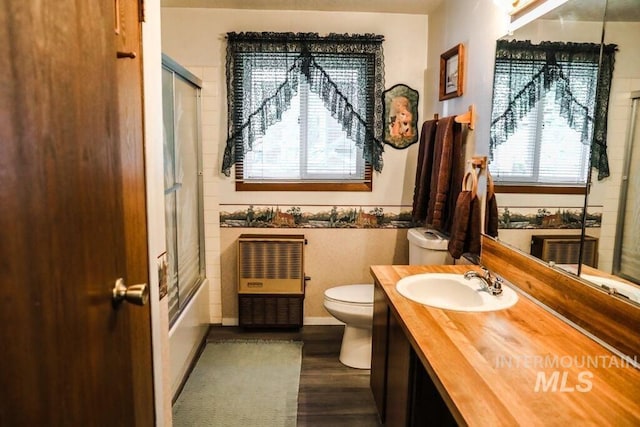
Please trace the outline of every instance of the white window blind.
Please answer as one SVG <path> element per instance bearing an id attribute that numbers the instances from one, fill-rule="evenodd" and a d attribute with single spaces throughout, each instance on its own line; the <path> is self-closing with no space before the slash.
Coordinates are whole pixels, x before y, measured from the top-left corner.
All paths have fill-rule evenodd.
<path id="1" fill-rule="evenodd" d="M 361 181 L 365 179 L 365 164 L 362 151 L 347 135 L 340 124 L 327 109 L 319 95 L 311 91 L 308 84 L 301 77 L 297 93 L 291 101 L 291 107 L 284 112 L 280 121 L 266 129 L 264 135 L 257 138 L 252 150 L 244 154 L 243 165 L 243 179 L 248 182 L 253 181 L 261 182 L 268 181 Z M 358 68 L 342 67 L 338 69 L 327 69 L 333 80 L 346 92 L 359 85 L 360 74 Z M 262 69 L 253 69 L 251 75 L 252 87 L 259 87 L 284 79 L 284 75 L 277 75 L 274 70 L 266 67 Z M 252 111 L 262 99 L 252 99 L 252 105 L 246 106 Z M 358 102 L 357 90 L 348 95 L 353 102 Z M 254 93 L 263 93 L 257 89 Z"/>
<path id="2" fill-rule="evenodd" d="M 521 120 L 515 133 L 508 138 L 506 142 L 496 147 L 490 168 L 496 182 L 533 184 L 537 183 L 546 185 L 559 184 L 569 185 L 586 183 L 588 169 L 590 146 L 582 143 L 580 133 L 569 126 L 566 119 L 561 116 L 559 104 L 555 100 L 555 84 L 537 105 Z"/>
<path id="3" fill-rule="evenodd" d="M 490 168 L 496 183 L 532 185 L 582 185 L 586 183 L 589 166 L 590 146 L 593 135 L 593 121 L 595 106 L 598 64 L 591 62 L 573 62 L 557 61 L 563 73 L 561 78 L 549 83 L 548 88 L 538 87 L 540 98 L 524 117 L 519 119 L 513 133 L 502 143 L 494 147 Z M 511 58 L 507 60 L 496 60 L 494 83 L 493 118 L 505 112 L 512 104 L 514 97 L 524 94 L 512 93 L 512 86 L 525 88 L 525 81 L 542 86 L 542 79 L 537 80 L 532 76 L 541 69 L 531 65 L 536 61 L 526 60 L 521 61 Z M 586 111 L 589 119 L 582 121 L 588 132 L 580 132 L 584 128 L 570 124 L 572 118 L 561 111 L 575 111 L 567 108 L 568 101 L 575 108 Z M 524 82 L 520 85 L 514 85 L 514 81 Z"/>
<path id="4" fill-rule="evenodd" d="M 361 148 L 357 147 L 342 129 L 340 124 L 333 118 L 317 95 L 309 91 L 308 85 L 301 83 L 298 94 L 293 98 L 291 108 L 284 112 L 282 120 L 266 130 L 265 135 L 257 140 L 252 151 L 245 154 L 244 163 L 244 177 L 245 181 L 284 180 L 362 180 L 364 176 L 364 163 Z"/>

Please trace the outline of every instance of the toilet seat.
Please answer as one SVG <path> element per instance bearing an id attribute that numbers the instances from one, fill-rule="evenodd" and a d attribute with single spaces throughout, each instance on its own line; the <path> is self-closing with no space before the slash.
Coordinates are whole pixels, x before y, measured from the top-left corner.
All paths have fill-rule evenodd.
<path id="1" fill-rule="evenodd" d="M 374 288 L 372 284 L 356 284 L 354 285 L 348 285 L 333 287 L 326 290 L 324 294 L 326 300 L 346 304 L 372 306 L 374 299 Z"/>

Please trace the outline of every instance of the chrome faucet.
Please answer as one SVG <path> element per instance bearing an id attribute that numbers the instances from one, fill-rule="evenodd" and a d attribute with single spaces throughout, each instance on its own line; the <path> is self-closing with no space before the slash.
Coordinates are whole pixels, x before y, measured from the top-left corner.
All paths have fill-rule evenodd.
<path id="1" fill-rule="evenodd" d="M 480 279 L 481 283 L 481 289 L 490 293 L 491 295 L 498 296 L 502 294 L 502 278 L 492 275 L 489 270 L 482 266 L 483 274 L 477 272 L 472 270 L 465 273 L 464 278 L 468 280 L 472 278 L 476 278 Z"/>

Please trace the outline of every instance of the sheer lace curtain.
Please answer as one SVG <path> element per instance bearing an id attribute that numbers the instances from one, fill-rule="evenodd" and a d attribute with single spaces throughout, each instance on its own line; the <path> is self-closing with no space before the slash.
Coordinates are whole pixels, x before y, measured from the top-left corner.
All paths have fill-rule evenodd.
<path id="1" fill-rule="evenodd" d="M 494 80 L 494 94 L 491 129 L 490 150 L 505 142 L 516 130 L 520 121 L 542 98 L 552 87 L 555 91 L 555 102 L 560 106 L 560 113 L 570 127 L 580 133 L 582 142 L 591 145 L 591 163 L 598 171 L 599 180 L 610 175 L 606 148 L 607 114 L 616 45 L 606 45 L 602 50 L 602 63 L 599 69 L 601 49 L 599 44 L 583 43 L 543 42 L 537 45 L 527 41 L 507 41 L 499 40 L 497 44 Z"/>
<path id="2" fill-rule="evenodd" d="M 382 138 L 383 120 L 382 93 L 384 89 L 383 36 L 370 34 L 360 35 L 334 34 L 323 36 L 313 33 L 237 33 L 227 33 L 227 54 L 226 63 L 227 85 L 228 123 L 227 139 L 222 168 L 223 173 L 229 177 L 232 165 L 245 153 L 251 150 L 256 138 L 263 135 L 268 127 L 281 120 L 283 112 L 290 108 L 292 98 L 296 95 L 301 78 L 307 82 L 311 91 L 320 97 L 324 105 L 341 125 L 348 137 L 358 146 L 363 148 L 364 159 L 377 171 L 381 171 L 383 146 Z M 340 78 L 340 74 L 346 70 L 362 75 L 355 86 L 352 79 Z M 258 76 L 260 72 L 269 76 Z"/>

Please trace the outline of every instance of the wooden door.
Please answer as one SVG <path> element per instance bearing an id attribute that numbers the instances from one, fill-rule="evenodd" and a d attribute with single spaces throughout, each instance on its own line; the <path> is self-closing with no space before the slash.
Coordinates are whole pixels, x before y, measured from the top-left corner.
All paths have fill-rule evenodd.
<path id="1" fill-rule="evenodd" d="M 116 63 L 119 119 L 119 131 L 125 218 L 124 227 L 126 259 L 126 269 L 129 283 L 148 283 L 148 254 L 146 220 L 146 206 L 144 170 L 142 83 L 141 14 L 139 7 L 139 0 L 116 0 L 116 12 L 119 16 L 116 40 L 117 59 Z M 137 363 L 133 363 L 131 374 L 132 383 L 135 387 L 133 398 L 136 426 L 150 425 L 153 418 L 148 418 L 153 412 L 153 401 L 150 315 L 149 306 L 141 307 L 129 307 L 131 340 L 131 349 L 134 359 L 144 363 L 146 369 L 138 369 Z"/>
<path id="2" fill-rule="evenodd" d="M 139 76 L 140 64 L 134 65 L 138 80 L 129 88 L 136 103 L 129 112 L 119 112 L 118 83 L 123 77 L 122 59 L 116 59 L 115 10 L 114 3 L 64 0 L 49 2 L 5 0 L 0 7 L 0 186 L 0 416 L 0 425 L 92 426 L 154 425 L 149 308 L 124 303 L 117 307 L 112 306 L 112 287 L 120 276 L 129 284 L 148 281 L 142 154 Z"/>

